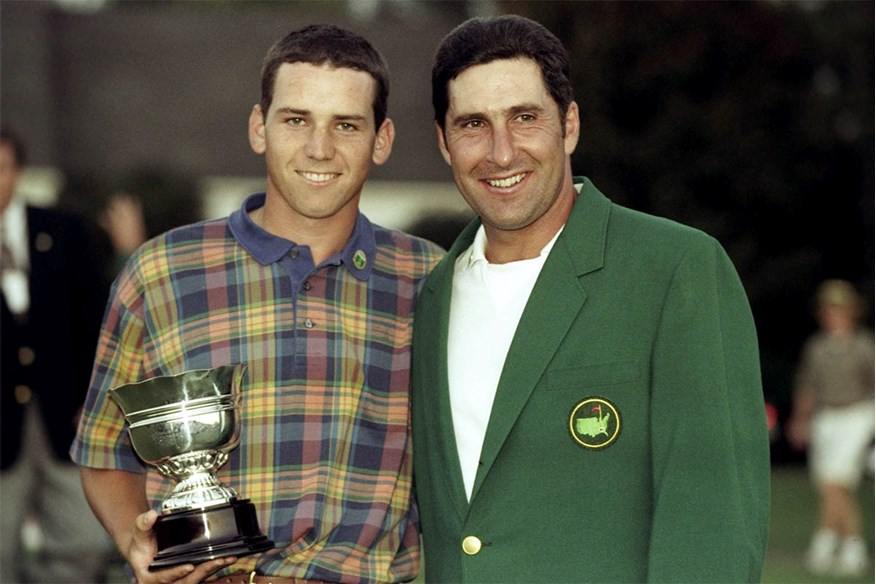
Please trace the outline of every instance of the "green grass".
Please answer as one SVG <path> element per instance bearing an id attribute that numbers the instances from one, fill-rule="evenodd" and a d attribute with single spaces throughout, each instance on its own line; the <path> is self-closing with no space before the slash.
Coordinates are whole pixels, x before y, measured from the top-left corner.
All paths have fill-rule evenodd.
<path id="1" fill-rule="evenodd" d="M 874 583 L 873 568 L 862 579 L 843 579 L 819 577 L 807 573 L 802 566 L 803 558 L 817 520 L 817 494 L 810 482 L 805 468 L 801 466 L 775 466 L 772 472 L 772 501 L 769 544 L 762 580 L 766 584 L 829 584 Z M 861 505 L 863 533 L 869 547 L 871 560 L 873 556 L 874 510 L 874 485 L 872 477 L 863 482 L 859 491 L 859 498 Z"/>

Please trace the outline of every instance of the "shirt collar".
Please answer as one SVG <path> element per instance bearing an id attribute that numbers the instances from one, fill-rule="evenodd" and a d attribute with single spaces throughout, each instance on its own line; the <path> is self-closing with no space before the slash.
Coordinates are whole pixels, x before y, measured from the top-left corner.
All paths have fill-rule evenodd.
<path id="1" fill-rule="evenodd" d="M 471 245 L 459 258 L 461 265 L 470 268 L 479 262 L 489 263 L 485 255 L 485 248 L 487 241 L 484 225 L 481 224 L 476 233 L 473 241 Z M 549 254 L 553 246 L 562 232 L 566 224 L 563 224 L 548 243 L 542 249 L 539 254 L 539 258 L 544 258 Z"/>
<path id="2" fill-rule="evenodd" d="M 459 255 L 456 262 L 457 267 L 461 267 L 470 268 L 478 262 L 482 261 L 488 263 L 485 254 L 485 248 L 487 240 L 483 223 L 482 222 L 476 233 L 473 241 L 470 247 Z M 540 258 L 546 257 L 550 252 L 555 243 L 565 227 L 565 222 L 555 234 L 551 240 L 543 247 L 539 255 Z M 583 181 L 572 183 L 579 195 L 583 186 Z"/>
<path id="3" fill-rule="evenodd" d="M 469 268 L 479 261 L 487 262 L 485 255 L 486 237 L 484 225 L 481 224 L 476 233 L 472 244 L 467 252 L 466 264 Z"/>
<path id="4" fill-rule="evenodd" d="M 307 247 L 269 233 L 256 224 L 249 216 L 249 212 L 263 206 L 266 198 L 265 193 L 256 193 L 247 197 L 240 208 L 230 215 L 229 228 L 240 244 L 262 265 L 267 265 L 278 261 L 296 247 Z M 358 279 L 367 280 L 370 275 L 376 254 L 376 245 L 373 226 L 369 220 L 360 212 L 357 217 L 353 232 L 342 250 L 322 263 L 321 266 L 342 264 Z"/>
<path id="5" fill-rule="evenodd" d="M 0 235 L 9 247 L 13 254 L 18 265 L 26 265 L 28 257 L 27 212 L 25 200 L 17 196 L 13 196 L 2 215 L 2 226 L 0 226 Z"/>

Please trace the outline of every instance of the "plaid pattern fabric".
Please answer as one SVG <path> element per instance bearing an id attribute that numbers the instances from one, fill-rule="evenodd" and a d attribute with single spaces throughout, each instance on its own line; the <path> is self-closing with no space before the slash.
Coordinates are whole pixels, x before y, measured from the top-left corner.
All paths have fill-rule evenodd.
<path id="1" fill-rule="evenodd" d="M 400 233 L 373 226 L 361 215 L 348 245 L 338 256 L 314 268 L 306 249 L 270 236 L 253 225 L 244 212 L 261 204 L 263 195 L 251 197 L 229 220 L 210 221 L 174 230 L 144 245 L 116 281 L 98 347 L 91 386 L 71 456 L 79 465 L 148 473 L 147 496 L 156 509 L 175 484 L 141 463 L 131 448 L 122 414 L 107 394 L 109 388 L 155 376 L 236 363 L 248 365 L 241 396 L 241 442 L 216 476 L 256 505 L 261 528 L 278 546 L 274 550 L 241 559 L 222 573 L 256 569 L 263 574 L 345 582 L 402 581 L 416 577 L 419 560 L 417 520 L 412 498 L 409 422 L 409 374 L 412 315 L 419 284 L 442 255 L 436 246 Z"/>

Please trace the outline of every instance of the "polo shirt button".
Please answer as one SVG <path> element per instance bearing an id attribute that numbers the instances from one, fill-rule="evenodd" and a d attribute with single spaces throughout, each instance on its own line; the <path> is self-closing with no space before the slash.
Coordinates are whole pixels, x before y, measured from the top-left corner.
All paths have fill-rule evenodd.
<path id="1" fill-rule="evenodd" d="M 474 536 L 468 536 L 463 539 L 462 544 L 462 548 L 464 552 L 468 555 L 473 556 L 479 553 L 482 547 L 482 542 L 478 537 Z"/>
<path id="2" fill-rule="evenodd" d="M 309 318 L 305 320 L 304 323 L 305 328 L 306 328 L 310 329 L 314 327 L 314 322 Z"/>
<path id="3" fill-rule="evenodd" d="M 291 249 L 289 253 L 290 258 L 295 259 L 298 257 L 298 251 L 295 249 Z"/>
<path id="4" fill-rule="evenodd" d="M 306 291 L 310 291 L 312 287 L 312 286 L 309 281 L 305 281 L 303 284 L 303 289 Z"/>

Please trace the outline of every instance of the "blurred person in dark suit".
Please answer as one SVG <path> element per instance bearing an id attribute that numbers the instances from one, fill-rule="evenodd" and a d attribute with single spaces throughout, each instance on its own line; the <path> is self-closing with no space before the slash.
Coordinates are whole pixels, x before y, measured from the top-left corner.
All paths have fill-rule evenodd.
<path id="1" fill-rule="evenodd" d="M 812 538 L 806 560 L 807 568 L 817 574 L 830 574 L 840 577 L 856 577 L 865 574 L 869 563 L 867 547 L 862 535 L 860 514 L 856 496 L 874 434 L 874 343 L 872 334 L 859 326 L 864 304 L 855 287 L 846 280 L 827 280 L 821 284 L 816 295 L 816 313 L 819 329 L 804 346 L 795 381 L 794 407 L 788 426 L 788 439 L 792 446 L 809 451 L 809 470 L 820 497 L 818 527 Z"/>
<path id="2" fill-rule="evenodd" d="M 91 249 L 85 226 L 77 218 L 60 210 L 31 207 L 16 195 L 16 186 L 25 161 L 23 145 L 16 135 L 6 128 L 0 130 L 0 224 L 2 291 L 2 329 L 0 381 L 0 410 L 2 417 L 0 448 L 0 489 L 3 499 L 0 527 L 0 577 L 3 582 L 100 582 L 111 545 L 84 498 L 78 469 L 66 455 L 74 436 L 79 413 L 87 389 L 97 336 L 107 294 L 98 259 Z M 37 559 L 25 561 L 20 534 L 27 515 L 36 515 L 43 529 L 43 547 Z"/>

